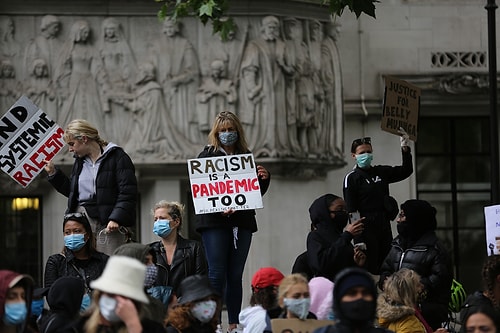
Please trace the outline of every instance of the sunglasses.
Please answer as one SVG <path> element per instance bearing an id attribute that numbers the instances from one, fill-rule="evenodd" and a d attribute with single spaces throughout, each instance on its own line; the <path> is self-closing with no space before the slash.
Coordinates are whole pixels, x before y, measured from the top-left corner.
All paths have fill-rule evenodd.
<path id="1" fill-rule="evenodd" d="M 370 144 L 371 146 L 371 137 L 363 137 L 365 138 L 360 138 L 356 139 L 353 141 L 353 145 L 360 146 L 358 145 L 366 144 Z"/>
<path id="2" fill-rule="evenodd" d="M 75 213 L 69 213 L 64 215 L 64 220 L 68 220 L 74 218 L 78 218 L 87 217 L 82 213 L 78 213 L 79 212 Z"/>

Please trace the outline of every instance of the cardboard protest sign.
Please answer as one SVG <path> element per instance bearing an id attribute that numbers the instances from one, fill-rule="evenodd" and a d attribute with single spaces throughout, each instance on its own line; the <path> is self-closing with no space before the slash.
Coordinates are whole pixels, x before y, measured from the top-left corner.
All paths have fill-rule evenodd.
<path id="1" fill-rule="evenodd" d="M 400 135 L 398 131 L 401 126 L 408 134 L 411 140 L 416 142 L 417 138 L 418 119 L 420 107 L 420 103 L 421 89 L 405 81 L 387 76 L 385 79 L 385 87 L 384 100 L 381 124 L 382 130 L 398 135 Z"/>
<path id="2" fill-rule="evenodd" d="M 302 320 L 295 318 L 291 319 L 271 319 L 272 333 L 311 333 L 317 328 L 335 324 L 334 322 L 329 320 L 320 320 L 310 319 Z"/>
<path id="3" fill-rule="evenodd" d="M 244 154 L 240 155 L 221 156 L 208 158 L 192 159 L 187 161 L 193 201 L 195 210 L 195 214 L 202 214 L 218 212 L 222 212 L 228 209 L 241 210 L 263 208 L 262 198 L 256 170 L 256 165 L 252 154 Z"/>
<path id="4" fill-rule="evenodd" d="M 57 153 L 62 149 L 65 144 L 63 137 L 64 132 L 62 128 L 52 120 L 26 96 L 22 96 L 0 119 L 0 168 L 23 187 L 27 187 L 33 180 L 43 169 L 45 165 L 44 160 L 52 160 Z"/>
<path id="5" fill-rule="evenodd" d="M 485 222 L 486 240 L 486 245 L 487 255 L 500 254 L 500 205 L 493 205 L 484 207 Z"/>

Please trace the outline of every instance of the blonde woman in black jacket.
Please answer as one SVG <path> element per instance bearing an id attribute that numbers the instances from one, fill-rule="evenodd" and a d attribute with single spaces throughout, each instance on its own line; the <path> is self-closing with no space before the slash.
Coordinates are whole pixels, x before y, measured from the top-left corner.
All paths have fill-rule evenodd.
<path id="1" fill-rule="evenodd" d="M 186 239 L 180 235 L 184 206 L 177 202 L 170 202 L 162 200 L 155 204 L 153 211 L 154 218 L 153 231 L 160 239 L 156 242 L 149 244 L 153 257 L 153 261 L 157 268 L 157 275 L 153 286 L 167 286 L 172 288 L 172 292 L 175 296 L 180 283 L 186 277 L 197 274 L 202 275 L 207 275 L 208 271 L 205 253 L 202 244 L 195 240 Z"/>

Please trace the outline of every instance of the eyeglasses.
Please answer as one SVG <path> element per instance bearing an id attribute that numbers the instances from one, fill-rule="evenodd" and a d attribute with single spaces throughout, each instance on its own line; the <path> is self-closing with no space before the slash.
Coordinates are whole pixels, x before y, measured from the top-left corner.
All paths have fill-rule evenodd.
<path id="1" fill-rule="evenodd" d="M 82 213 L 78 213 L 79 212 L 75 213 L 69 213 L 64 215 L 64 220 L 68 220 L 72 218 L 78 218 L 87 217 Z"/>
<path id="2" fill-rule="evenodd" d="M 371 137 L 365 137 L 363 138 L 359 138 L 354 140 L 353 143 L 353 147 L 354 145 L 358 146 L 364 144 L 370 144 L 371 146 Z"/>

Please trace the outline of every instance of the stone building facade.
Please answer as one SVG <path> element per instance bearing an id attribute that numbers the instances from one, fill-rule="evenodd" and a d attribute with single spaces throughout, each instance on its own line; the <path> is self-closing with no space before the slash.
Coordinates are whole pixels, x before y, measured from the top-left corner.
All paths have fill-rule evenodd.
<path id="1" fill-rule="evenodd" d="M 86 118 L 97 125 L 103 137 L 124 147 L 133 156 L 140 188 L 139 219 L 136 230 L 137 240 L 146 243 L 154 240 L 150 209 L 159 199 L 176 200 L 191 205 L 185 159 L 195 157 L 206 143 L 206 136 L 216 113 L 222 110 L 231 110 L 240 115 L 256 159 L 269 168 L 273 176 L 269 192 L 264 197 L 264 208 L 257 213 L 259 231 L 255 234 L 247 264 L 244 283 L 248 286 L 251 274 L 261 266 L 275 266 L 288 274 L 296 256 L 303 251 L 309 226 L 308 207 L 316 197 L 329 192 L 342 195 L 342 178 L 354 165 L 349 149 L 352 139 L 365 136 L 372 136 L 376 164 L 400 164 L 399 138 L 380 130 L 384 75 L 392 75 L 423 88 L 418 142 L 413 145 L 416 171 L 409 180 L 391 186 L 391 193 L 401 202 L 416 197 L 428 200 L 439 209 L 440 234 L 450 247 L 457 273 L 472 287 L 478 281 L 464 272 L 480 267 L 476 257 L 484 255 L 481 229 L 482 207 L 489 202 L 488 177 L 467 177 L 460 174 L 485 173 L 489 166 L 484 129 L 488 129 L 487 64 L 487 33 L 485 2 L 478 0 L 394 0 L 377 3 L 377 20 L 363 15 L 359 20 L 349 11 L 332 23 L 325 8 L 314 1 L 268 1 L 235 0 L 230 7 L 238 28 L 226 42 L 211 34 L 211 28 L 192 18 L 160 22 L 156 19 L 157 4 L 142 1 L 52 1 L 48 3 L 4 0 L 0 5 L 0 58 L 1 62 L 0 103 L 2 114 L 22 94 L 27 95 L 62 126 L 73 118 Z M 24 191 L 4 175 L 0 175 L 3 196 L 33 196 L 41 199 L 38 261 L 42 263 L 63 246 L 60 228 L 66 199 L 54 191 L 41 176 Z M 67 170 L 72 163 L 70 155 L 61 153 L 56 162 Z M 460 151 L 471 142 L 478 142 L 479 154 Z M 474 231 L 471 241 L 462 246 L 469 228 Z M 187 236 L 197 237 L 187 223 L 184 232 Z M 19 246 L 12 239 L 4 243 L 12 250 Z M 470 130 L 468 134 L 454 133 L 458 129 Z"/>

